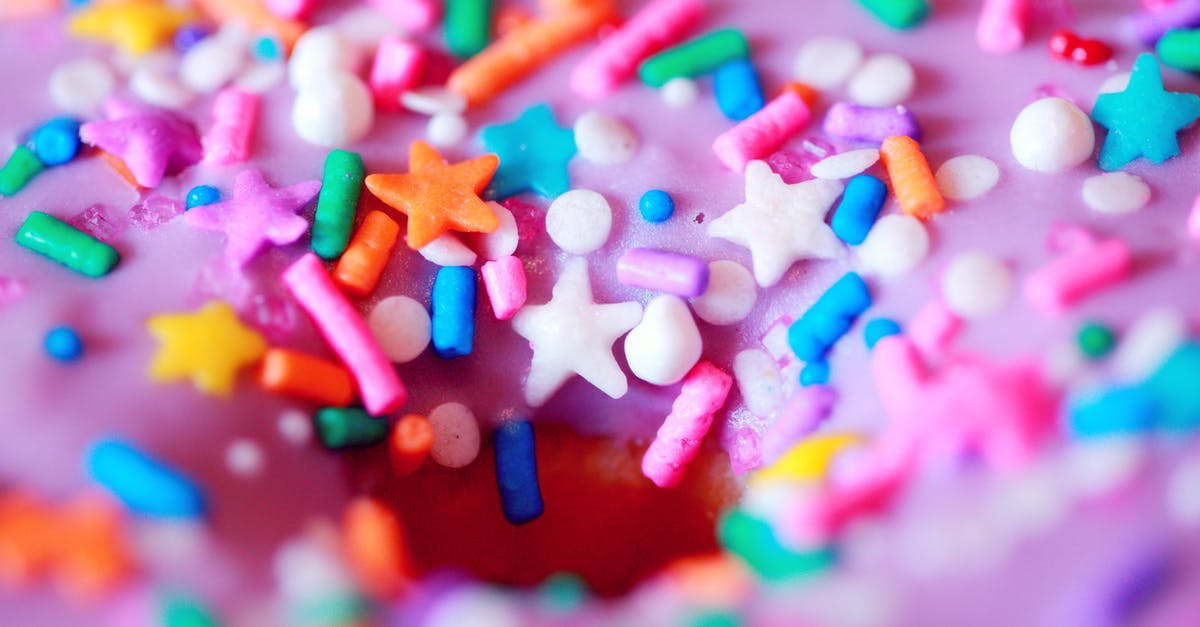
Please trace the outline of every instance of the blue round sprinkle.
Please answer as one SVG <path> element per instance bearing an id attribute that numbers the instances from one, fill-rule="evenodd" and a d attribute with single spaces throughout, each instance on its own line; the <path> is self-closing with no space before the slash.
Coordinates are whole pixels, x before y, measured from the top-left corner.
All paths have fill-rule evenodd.
<path id="1" fill-rule="evenodd" d="M 646 192 L 641 198 L 639 204 L 641 216 L 647 221 L 653 223 L 660 223 L 665 221 L 670 218 L 674 210 L 674 201 L 668 193 L 662 190 L 655 189 Z"/>
<path id="2" fill-rule="evenodd" d="M 189 190 L 186 199 L 185 209 L 190 209 L 199 206 L 213 204 L 221 200 L 221 192 L 215 187 L 208 185 L 199 185 Z"/>
<path id="3" fill-rule="evenodd" d="M 55 166 L 67 163 L 74 159 L 78 154 L 81 146 L 79 135 L 80 121 L 67 117 L 58 117 L 45 122 L 33 132 L 30 138 L 31 147 L 39 159 L 43 163 L 48 166 Z"/>
<path id="4" fill-rule="evenodd" d="M 830 367 L 827 361 L 814 361 L 806 364 L 801 371 L 799 377 L 801 386 L 808 386 L 828 383 L 830 376 Z"/>
<path id="5" fill-rule="evenodd" d="M 173 44 L 176 50 L 180 53 L 185 53 L 192 47 L 210 35 L 209 30 L 199 25 L 188 25 L 177 30 L 173 40 Z"/>
<path id="6" fill-rule="evenodd" d="M 44 342 L 44 347 L 49 356 L 61 362 L 73 362 L 82 356 L 84 349 L 83 343 L 77 332 L 72 327 L 64 325 L 53 328 L 46 336 Z"/>
<path id="7" fill-rule="evenodd" d="M 879 340 L 887 336 L 896 335 L 901 333 L 901 327 L 896 321 L 886 318 L 877 318 L 869 321 L 864 328 L 864 337 L 867 348 L 872 349 Z"/>
<path id="8" fill-rule="evenodd" d="M 274 38 L 264 36 L 255 41 L 253 47 L 253 54 L 257 59 L 265 61 L 274 61 L 280 59 L 281 55 L 281 51 L 279 43 Z"/>

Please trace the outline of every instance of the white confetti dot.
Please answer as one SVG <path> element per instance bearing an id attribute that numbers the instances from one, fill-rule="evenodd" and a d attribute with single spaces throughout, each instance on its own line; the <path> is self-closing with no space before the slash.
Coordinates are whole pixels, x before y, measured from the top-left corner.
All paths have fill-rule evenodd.
<path id="1" fill-rule="evenodd" d="M 433 430 L 433 442 L 430 455 L 436 463 L 449 468 L 461 468 L 468 465 L 477 458 L 481 445 L 481 434 L 476 418 L 469 408 L 457 402 L 450 402 L 438 406 L 430 412 L 428 418 Z"/>
<path id="2" fill-rule="evenodd" d="M 1014 156 L 1021 165 L 1031 170 L 1054 173 L 1074 167 L 1089 159 L 1092 155 L 1095 140 L 1093 124 L 1089 117 L 1073 104 L 1065 99 L 1052 97 L 1038 100 L 1025 107 L 1016 118 L 1010 132 L 1010 142 Z"/>
<path id="3" fill-rule="evenodd" d="M 388 358 L 395 363 L 405 363 L 414 359 L 424 351 L 431 339 L 431 320 L 428 312 L 422 304 L 415 300 L 406 296 L 393 296 L 384 299 L 375 305 L 368 317 L 368 325 Z"/>
<path id="4" fill-rule="evenodd" d="M 151 105 L 169 109 L 178 109 L 184 107 L 194 100 L 196 94 L 165 73 L 157 71 L 148 67 L 141 67 L 134 71 L 130 78 L 129 87 L 136 97 Z"/>
<path id="5" fill-rule="evenodd" d="M 85 58 L 71 61 L 57 67 L 52 73 L 49 80 L 49 91 L 52 102 L 59 108 L 71 113 L 84 114 L 92 113 L 99 108 L 116 87 L 116 79 L 111 69 L 99 60 Z"/>
<path id="6" fill-rule="evenodd" d="M 821 160 L 811 166 L 810 172 L 815 178 L 830 179 L 844 179 L 852 177 L 865 171 L 877 162 L 880 157 L 879 150 L 874 148 L 865 148 L 836 154 Z"/>
<path id="7" fill-rule="evenodd" d="M 677 109 L 691 107 L 699 97 L 699 87 L 694 80 L 686 78 L 673 78 L 663 85 L 660 92 L 660 96 L 667 107 Z"/>
<path id="8" fill-rule="evenodd" d="M 862 105 L 878 107 L 888 107 L 900 104 L 910 97 L 915 87 L 915 72 L 907 60 L 895 54 L 878 54 L 870 57 L 852 77 L 847 87 L 847 94 L 852 101 Z"/>
<path id="9" fill-rule="evenodd" d="M 305 141 L 322 147 L 337 147 L 351 144 L 365 136 L 373 123 L 374 107 L 370 91 L 362 81 L 352 74 L 338 73 L 307 82 L 297 95 L 293 105 L 292 116 L 293 127 L 299 137 Z"/>
<path id="10" fill-rule="evenodd" d="M 462 142 L 468 133 L 467 121 L 460 115 L 456 113 L 440 112 L 431 117 L 427 126 L 426 135 L 430 144 L 436 147 L 442 148 L 454 146 Z"/>
<path id="11" fill-rule="evenodd" d="M 1183 462 L 1172 472 L 1167 488 L 1167 510 L 1176 523 L 1190 527 L 1200 527 L 1200 459 L 1190 459 Z"/>
<path id="12" fill-rule="evenodd" d="M 796 57 L 793 68 L 793 78 L 819 90 L 826 90 L 834 88 L 845 82 L 862 64 L 864 56 L 861 46 L 856 42 L 847 38 L 831 36 L 818 36 L 810 39 L 802 46 Z"/>
<path id="13" fill-rule="evenodd" d="M 237 77 L 248 64 L 249 56 L 244 42 L 237 38 L 219 33 L 202 40 L 194 45 L 182 56 L 179 66 L 179 75 L 181 83 L 186 87 L 198 93 L 213 93 Z"/>
<path id="14" fill-rule="evenodd" d="M 967 201 L 982 197 L 998 184 L 1000 176 L 1000 170 L 994 162 L 986 157 L 975 155 L 961 155 L 947 160 L 938 168 L 935 177 L 939 190 L 945 198 L 956 201 Z"/>
<path id="15" fill-rule="evenodd" d="M 580 156 L 589 161 L 602 165 L 617 165 L 626 163 L 633 158 L 639 148 L 639 139 L 636 133 L 624 122 L 616 118 L 597 111 L 589 111 L 579 116 L 574 126 L 575 140 Z"/>
<path id="16" fill-rule="evenodd" d="M 434 86 L 428 86 L 404 92 L 400 97 L 400 105 L 413 112 L 431 116 L 441 113 L 452 113 L 461 114 L 466 110 L 466 102 L 463 97 L 442 87 Z"/>
<path id="17" fill-rule="evenodd" d="M 498 203 L 491 202 L 487 203 L 497 216 L 500 225 L 493 232 L 472 234 L 472 245 L 486 260 L 495 260 L 514 254 L 519 244 L 519 233 L 516 221 L 511 211 Z"/>
<path id="18" fill-rule="evenodd" d="M 1151 195 L 1150 187 L 1139 177 L 1125 172 L 1109 172 L 1089 177 L 1083 182 L 1082 195 L 1085 204 L 1094 211 L 1106 214 L 1121 214 L 1134 212 L 1142 208 L 1149 202 Z"/>
<path id="19" fill-rule="evenodd" d="M 264 453 L 261 447 L 252 440 L 243 438 L 235 440 L 228 445 L 225 454 L 225 464 L 228 471 L 235 476 L 246 478 L 250 478 L 260 475 L 265 464 Z"/>
<path id="20" fill-rule="evenodd" d="M 921 221 L 914 217 L 903 214 L 888 214 L 879 219 L 871 229 L 866 239 L 857 249 L 861 269 L 866 273 L 888 278 L 901 276 L 909 272 L 922 262 L 928 254 L 930 244 L 928 233 Z"/>
<path id="21" fill-rule="evenodd" d="M 965 318 L 977 318 L 993 312 L 1005 304 L 1010 297 L 1013 281 L 1011 270 L 999 259 L 983 252 L 967 252 L 959 255 L 953 259 L 941 277 L 941 286 L 942 296 L 948 308 L 956 314 Z"/>
<path id="22" fill-rule="evenodd" d="M 302 446 L 308 443 L 312 435 L 313 429 L 311 419 L 301 410 L 290 410 L 281 414 L 277 420 L 277 429 L 280 435 L 286 442 L 298 446 Z"/>
<path id="23" fill-rule="evenodd" d="M 445 232 L 417 251 L 428 261 L 440 266 L 472 266 L 477 258 L 476 253 L 465 245 L 459 237 L 454 232 Z"/>
<path id="24" fill-rule="evenodd" d="M 569 190 L 554 200 L 548 208 L 545 219 L 547 232 L 554 243 L 567 252 L 579 255 L 590 253 L 600 248 L 607 241 L 612 225 L 612 210 L 606 199 L 597 192 L 585 189 Z"/>
<path id="25" fill-rule="evenodd" d="M 728 325 L 742 321 L 749 315 L 757 301 L 757 285 L 751 272 L 739 263 L 725 260 L 718 260 L 709 263 L 709 281 L 705 293 L 691 301 L 692 306 L 700 320 L 716 325 Z"/>

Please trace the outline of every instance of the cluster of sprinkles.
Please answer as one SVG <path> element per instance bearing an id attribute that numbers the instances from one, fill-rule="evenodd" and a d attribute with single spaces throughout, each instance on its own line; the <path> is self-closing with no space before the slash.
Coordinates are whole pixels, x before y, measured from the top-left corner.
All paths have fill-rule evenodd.
<path id="1" fill-rule="evenodd" d="M 576 376 L 615 400 L 630 392 L 629 374 L 652 386 L 679 387 L 639 465 L 645 479 L 665 490 L 679 486 L 726 413 L 738 411 L 764 419 L 722 438 L 735 472 L 748 474 L 743 501 L 721 513 L 716 532 L 722 553 L 677 561 L 646 585 L 668 587 L 688 604 L 728 609 L 693 620 L 733 620 L 753 581 L 792 581 L 834 571 L 848 530 L 900 500 L 933 459 L 968 454 L 999 477 L 1038 465 L 1059 430 L 1078 441 L 1151 433 L 1190 433 L 1200 426 L 1200 351 L 1178 311 L 1149 311 L 1124 333 L 1093 320 L 1078 327 L 1066 358 L 994 360 L 956 345 L 968 324 L 1002 309 L 1018 292 L 1030 309 L 1053 320 L 1139 271 L 1127 239 L 1064 225 L 1052 258 L 1019 278 L 1007 261 L 985 250 L 960 253 L 938 274 L 937 295 L 906 321 L 873 312 L 880 283 L 915 270 L 931 252 L 931 227 L 941 214 L 987 194 L 1002 178 L 999 164 L 981 155 L 959 155 L 934 166 L 923 150 L 920 114 L 905 105 L 919 88 L 917 72 L 901 55 L 866 50 L 848 37 L 815 36 L 799 47 L 790 83 L 769 92 L 746 34 L 732 27 L 700 32 L 710 8 L 700 0 L 652 0 L 624 20 L 612 0 L 544 0 L 535 15 L 482 0 L 371 0 L 371 13 L 309 29 L 312 0 L 200 0 L 191 8 L 150 0 L 115 0 L 74 5 L 66 27 L 70 35 L 111 45 L 130 64 L 126 99 L 110 67 L 87 58 L 65 63 L 50 76 L 50 99 L 68 115 L 47 119 L 21 140 L 0 169 L 0 196 L 17 196 L 43 172 L 94 155 L 142 197 L 137 214 L 147 229 L 178 216 L 189 228 L 219 233 L 225 244 L 218 266 L 238 276 L 268 249 L 312 241 L 278 276 L 279 286 L 305 314 L 329 350 L 317 355 L 248 322 L 233 298 L 213 298 L 195 310 L 156 313 L 143 322 L 155 345 L 146 376 L 163 385 L 186 381 L 203 394 L 230 398 L 242 380 L 308 405 L 312 415 L 279 422 L 284 437 L 347 453 L 383 445 L 394 477 L 471 466 L 491 443 L 500 515 L 513 526 L 536 522 L 555 502 L 542 498 L 535 413 Z M 660 91 L 665 107 L 683 107 L 698 98 L 698 83 L 710 77 L 714 107 L 730 123 L 703 156 L 744 183 L 744 201 L 707 222 L 702 231 L 746 250 L 751 267 L 657 244 L 625 248 L 612 269 L 619 284 L 654 294 L 644 302 L 597 303 L 589 256 L 607 245 L 620 214 L 602 193 L 572 185 L 569 165 L 577 156 L 601 167 L 630 163 L 644 139 L 621 119 L 591 110 L 564 127 L 551 103 L 533 103 L 514 119 L 480 128 L 481 155 L 450 160 L 469 136 L 469 114 L 581 44 L 592 46 L 570 72 L 568 88 L 579 101 L 599 101 L 635 82 Z M 1042 97 L 1015 113 L 1008 140 L 1016 165 L 1055 174 L 1093 162 L 1101 172 L 1084 181 L 1081 200 L 1099 214 L 1134 213 L 1151 201 L 1150 185 L 1124 168 L 1141 160 L 1158 165 L 1181 153 L 1179 138 L 1200 116 L 1200 95 L 1166 90 L 1159 66 L 1199 70 L 1200 3 L 1146 0 L 1132 20 L 1141 43 L 1156 49 L 1138 56 L 1129 74 L 1106 84 L 1089 113 L 1063 96 Z M 130 518 L 205 522 L 214 504 L 205 485 L 133 441 L 114 435 L 96 440 L 83 456 L 86 474 L 110 496 L 54 502 L 9 487 L 0 492 L 0 575 L 21 585 L 49 575 L 73 598 L 95 598 L 136 577 L 139 556 L 126 537 Z M 275 564 L 287 620 L 308 624 L 350 624 L 369 619 L 373 606 L 426 594 L 402 515 L 380 497 L 363 494 L 346 503 L 339 520 L 305 532 L 277 552 Z M 427 353 L 463 364 L 472 360 L 481 319 L 490 315 L 527 341 L 533 354 L 523 386 L 524 407 L 488 426 L 461 402 L 443 402 L 424 415 L 406 411 L 411 393 L 395 367 Z M 273 185 L 258 168 L 242 168 L 228 190 L 200 183 L 178 200 L 154 193 L 183 172 L 250 163 L 268 94 L 285 84 L 292 90 L 290 122 L 300 140 L 328 149 L 321 179 Z M 91 208 L 70 221 L 31 209 L 15 234 L 15 244 L 98 282 L 121 270 L 121 241 Z M 723 364 L 706 350 L 706 325 L 735 325 L 749 318 L 763 289 L 778 287 L 798 261 L 845 259 L 851 250 L 857 266 L 814 290 L 810 305 L 778 316 L 759 340 Z M 832 366 L 858 328 L 886 424 L 873 434 L 829 428 L 841 401 Z M 1048 18 L 1033 0 L 984 0 L 974 38 L 987 53 L 1010 54 L 1030 44 Z M 410 142 L 405 172 L 373 172 L 352 148 L 383 116 L 405 111 L 427 116 L 426 137 Z M 527 287 L 532 256 L 518 253 L 528 219 L 522 193 L 548 200 L 540 228 L 569 257 L 542 302 Z M 427 301 L 390 295 L 366 311 L 357 302 L 376 292 L 393 257 L 415 253 L 436 267 Z M 463 586 L 431 610 L 445 625 L 511 618 L 516 607 L 477 586 Z M 1048 36 L 1047 53 L 1083 68 L 1112 62 L 1110 44 L 1059 29 Z M 427 81 L 440 53 L 399 34 L 361 35 L 380 14 L 418 35 L 442 25 L 447 51 L 459 61 L 437 85 Z M 936 14 L 926 0 L 857 0 L 866 13 L 892 29 L 916 29 Z M 63 367 L 88 368 L 91 353 L 87 331 L 61 323 L 44 334 L 44 353 Z M 1200 522 L 1200 472 L 1193 463 L 1172 476 L 1170 507 L 1182 521 Z M 179 594 L 161 601 L 161 623 L 218 624 L 203 601 Z M 651 189 L 629 203 L 647 224 L 673 220 L 676 201 L 667 189 Z M 253 440 L 236 440 L 225 451 L 230 471 L 245 478 L 263 472 L 263 452 Z M 537 611 L 595 618 L 571 592 L 545 586 L 562 606 Z M 31 0 L 4 6 L 3 20 L 57 10 L 56 3 Z M 1113 382 L 1076 388 L 1071 379 L 1091 365 L 1116 370 Z M 850 150 L 806 139 L 802 155 L 785 147 L 811 125 Z M 212 101 L 204 133 L 183 111 L 201 97 Z M 359 74 L 364 46 L 347 31 L 370 41 L 369 72 Z M 1200 234 L 1199 198 L 1184 231 Z M 23 289 L 0 283 L 0 307 Z"/>

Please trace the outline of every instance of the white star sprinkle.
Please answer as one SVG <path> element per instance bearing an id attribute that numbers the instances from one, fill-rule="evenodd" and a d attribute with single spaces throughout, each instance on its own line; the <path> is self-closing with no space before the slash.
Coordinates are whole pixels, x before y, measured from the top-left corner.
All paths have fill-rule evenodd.
<path id="1" fill-rule="evenodd" d="M 817 179 L 789 185 L 763 161 L 751 161 L 745 171 L 746 200 L 711 223 L 707 231 L 710 236 L 725 239 L 750 250 L 756 282 L 764 288 L 777 283 L 793 263 L 802 259 L 827 259 L 840 257 L 844 249 L 842 243 L 824 221 L 824 216 L 843 190 L 842 182 Z"/>
<path id="2" fill-rule="evenodd" d="M 614 358 L 612 346 L 617 339 L 638 324 L 643 313 L 640 303 L 596 304 L 593 300 L 587 268 L 584 259 L 576 258 L 567 263 L 554 288 L 551 301 L 543 305 L 523 307 L 513 319 L 513 330 L 529 341 L 533 352 L 531 368 L 525 387 L 526 402 L 531 406 L 540 406 L 552 396 L 573 374 L 577 374 L 614 399 L 624 396 L 628 389 L 627 379 Z"/>

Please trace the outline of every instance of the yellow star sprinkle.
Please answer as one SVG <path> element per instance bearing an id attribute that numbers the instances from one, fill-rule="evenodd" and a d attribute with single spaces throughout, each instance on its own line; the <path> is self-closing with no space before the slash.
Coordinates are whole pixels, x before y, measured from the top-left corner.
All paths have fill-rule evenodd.
<path id="1" fill-rule="evenodd" d="M 132 54 L 140 55 L 168 43 L 177 29 L 196 18 L 193 12 L 165 5 L 155 0 L 123 0 L 110 3 L 93 3 L 73 16 L 68 27 L 69 33 L 78 37 L 99 40 L 119 47 Z"/>
<path id="2" fill-rule="evenodd" d="M 159 341 L 159 348 L 150 367 L 149 377 L 156 382 L 167 382 L 190 378 L 194 385 L 203 392 L 216 396 L 227 397 L 232 393 L 239 368 L 254 364 L 265 352 L 267 344 L 260 334 L 240 322 L 232 306 L 222 301 L 211 301 L 196 313 L 162 314 L 148 320 L 147 329 Z"/>

